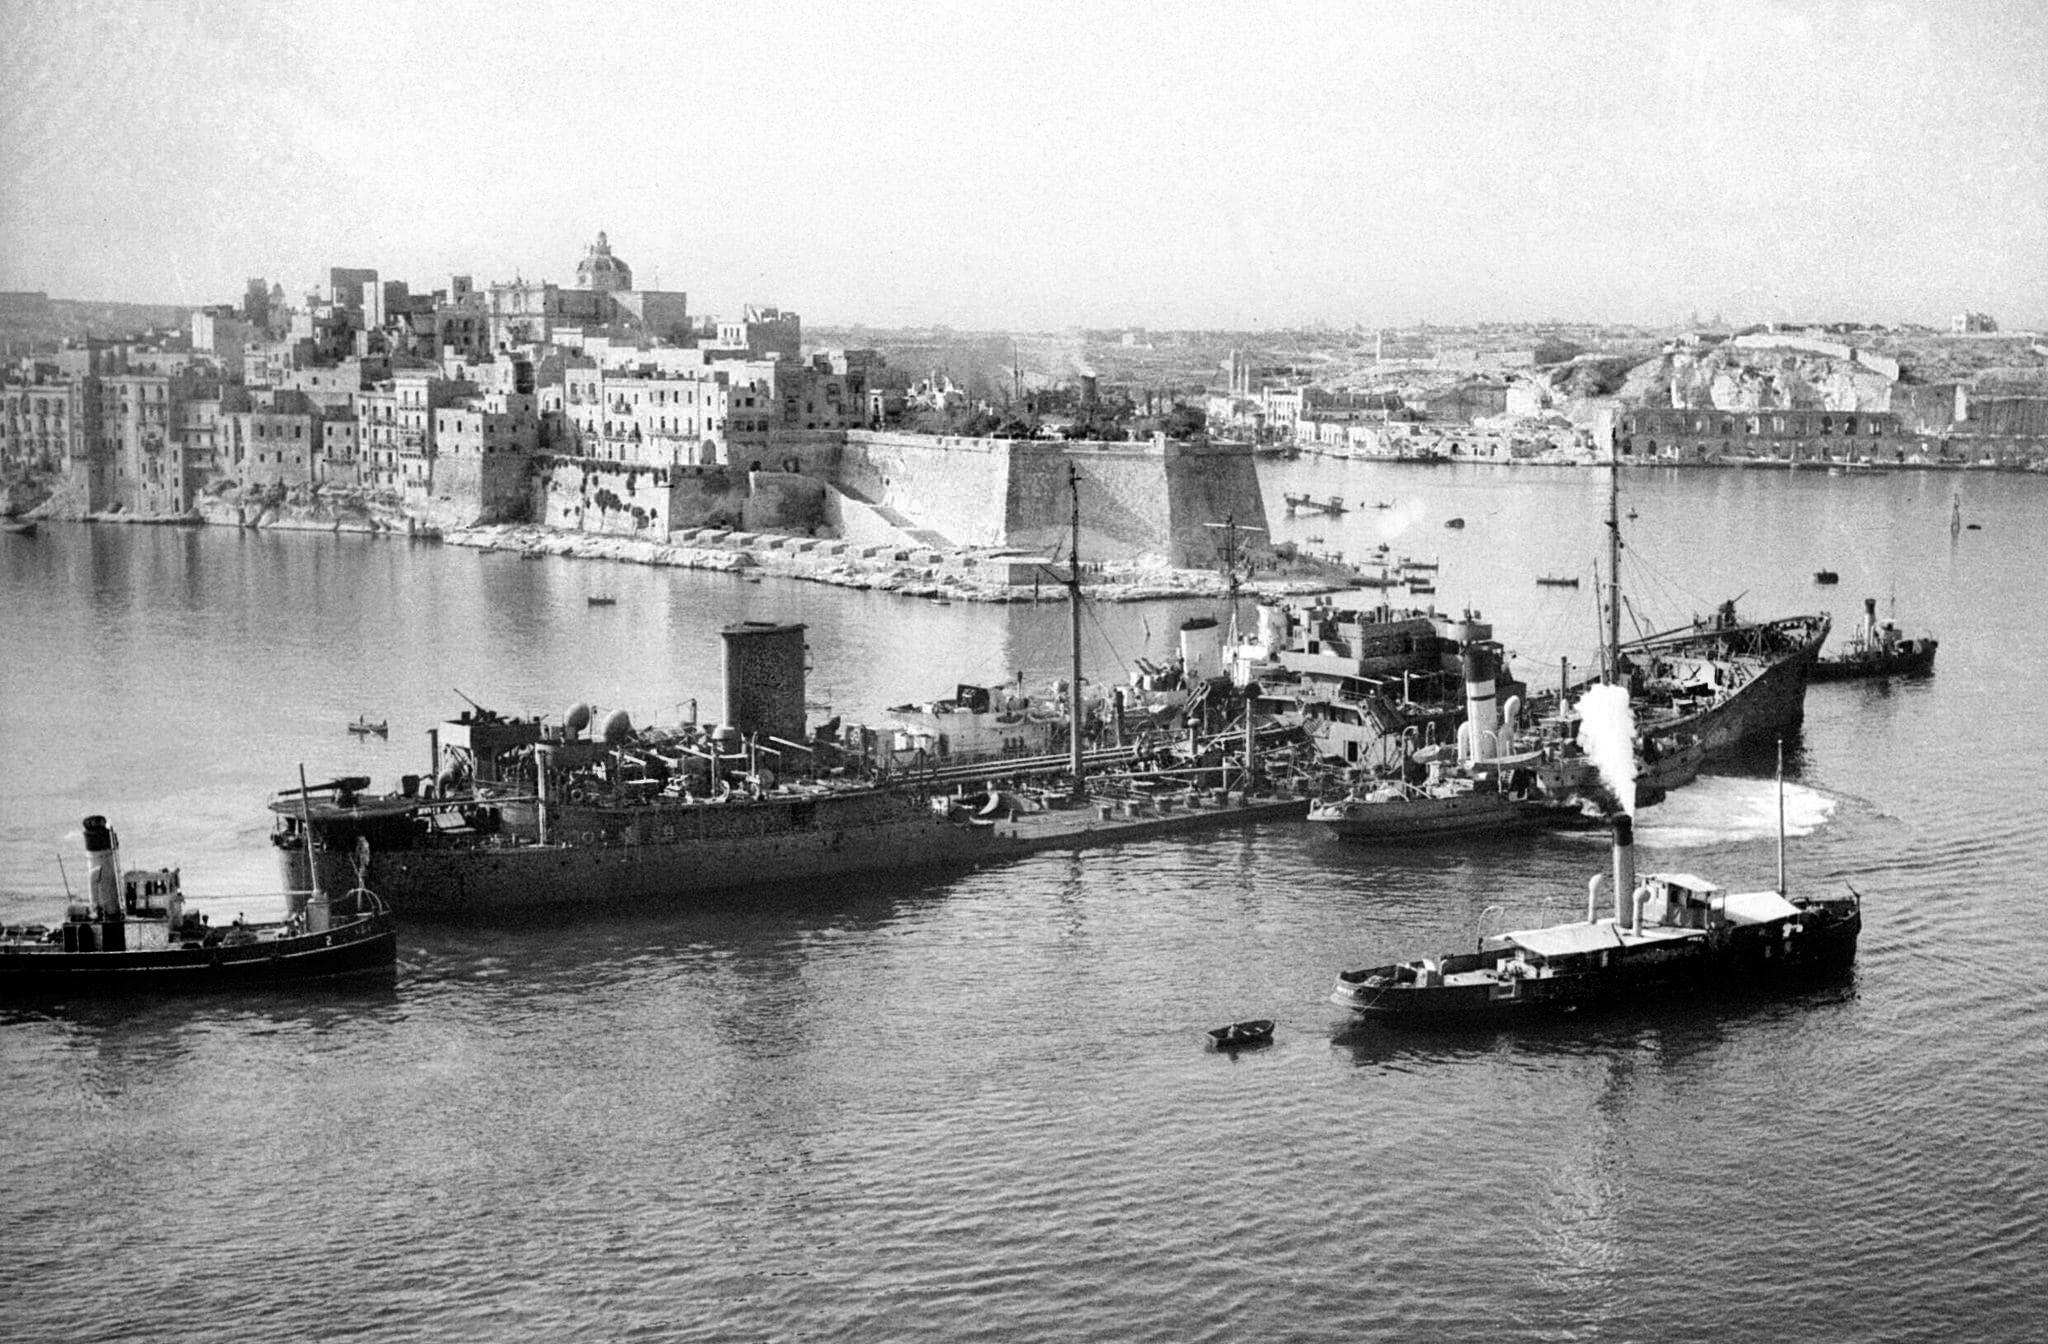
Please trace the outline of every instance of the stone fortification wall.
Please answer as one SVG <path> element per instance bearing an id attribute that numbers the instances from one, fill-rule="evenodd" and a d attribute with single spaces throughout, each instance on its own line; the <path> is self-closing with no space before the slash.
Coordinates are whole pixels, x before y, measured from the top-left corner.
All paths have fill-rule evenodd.
<path id="1" fill-rule="evenodd" d="M 1974 435 L 2037 438 L 2048 436 L 2048 397 L 2001 396 L 1997 397 L 1971 396 L 1968 401 L 1966 421 L 1954 427 L 1957 433 Z"/>
<path id="2" fill-rule="evenodd" d="M 1174 564 L 1186 567 L 1211 567 L 1221 562 L 1228 542 L 1225 529 L 1210 525 L 1233 521 L 1241 527 L 1269 528 L 1254 456 L 1248 449 L 1238 445 L 1169 445 L 1166 465 Z M 1266 549 L 1269 532 L 1238 533 L 1236 544 L 1240 551 Z"/>
<path id="3" fill-rule="evenodd" d="M 824 481 L 816 477 L 784 472 L 759 471 L 748 473 L 746 496 L 742 511 L 742 527 L 750 532 L 775 532 L 803 536 L 816 535 L 828 523 L 826 501 L 828 489 Z"/>
<path id="4" fill-rule="evenodd" d="M 837 479 L 857 495 L 897 511 L 958 546 L 1000 547 L 1011 544 L 1005 536 L 1011 458 L 1020 441 L 849 430 Z"/>
<path id="5" fill-rule="evenodd" d="M 547 527 L 662 540 L 668 531 L 703 526 L 740 527 L 748 493 L 747 474 L 720 466 L 681 465 L 653 467 L 581 458 L 555 458 L 538 474 L 532 516 Z"/>
<path id="6" fill-rule="evenodd" d="M 1016 444 L 1004 510 L 1004 537 L 999 544 L 1053 556 L 1067 551 L 1071 533 L 1073 497 L 1069 485 L 1069 465 L 1078 470 L 1081 510 L 1081 544 L 1084 561 L 1168 558 L 1172 553 L 1171 499 L 1167 490 L 1164 453 L 1149 444 L 1078 441 L 1069 443 L 1027 441 Z"/>
<path id="7" fill-rule="evenodd" d="M 854 494 L 875 503 L 884 515 L 941 535 L 956 544 L 1054 553 L 1065 550 L 1070 529 L 1069 465 L 1080 472 L 1083 558 L 1121 561 L 1152 557 L 1176 565 L 1207 565 L 1217 556 L 1222 532 L 1206 525 L 1230 517 L 1250 526 L 1264 526 L 1264 510 L 1251 452 L 1243 445 L 1192 446 L 1159 440 L 1150 443 L 976 439 L 850 431 L 839 479 Z"/>
<path id="8" fill-rule="evenodd" d="M 475 526 L 524 521 L 530 507 L 529 460 L 522 455 L 499 454 L 480 457 L 447 455 L 437 459 L 434 468 L 434 491 L 422 507 L 422 524 L 438 531 Z"/>
<path id="9" fill-rule="evenodd" d="M 826 528 L 855 548 L 874 546 L 907 551 L 921 544 L 911 530 L 893 520 L 880 507 L 846 494 L 836 487 L 828 489 L 824 502 Z"/>

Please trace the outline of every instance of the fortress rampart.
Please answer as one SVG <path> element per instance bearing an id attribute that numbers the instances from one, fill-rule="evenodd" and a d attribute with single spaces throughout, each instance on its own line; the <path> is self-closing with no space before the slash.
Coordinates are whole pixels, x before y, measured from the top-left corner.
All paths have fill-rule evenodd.
<path id="1" fill-rule="evenodd" d="M 556 528 L 653 536 L 700 526 L 786 528 L 826 517 L 828 511 L 799 488 L 805 478 L 836 487 L 905 530 L 927 533 L 959 547 L 1027 550 L 1048 555 L 1066 550 L 1071 518 L 1068 466 L 1079 470 L 1083 559 L 1122 560 L 1152 557 L 1177 566 L 1209 566 L 1225 544 L 1219 524 L 1228 519 L 1253 527 L 1264 526 L 1264 510 L 1251 450 L 1240 445 L 990 439 L 855 430 L 772 443 L 758 454 L 763 470 L 711 465 L 652 467 L 561 456 L 550 460 L 535 480 L 532 517 Z"/>

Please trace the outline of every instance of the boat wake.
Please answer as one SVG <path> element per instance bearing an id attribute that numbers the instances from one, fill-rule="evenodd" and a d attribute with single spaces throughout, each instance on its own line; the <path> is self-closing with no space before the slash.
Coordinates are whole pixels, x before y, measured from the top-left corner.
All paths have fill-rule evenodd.
<path id="1" fill-rule="evenodd" d="M 1641 842 L 1660 848 L 1691 848 L 1776 837 L 1777 831 L 1777 785 L 1773 780 L 1701 775 L 1693 784 L 1672 793 L 1663 803 L 1642 813 L 1636 831 Z M 1807 836 L 1826 824 L 1838 805 L 1838 799 L 1809 787 L 1788 783 L 1784 787 L 1784 818 L 1787 837 Z"/>

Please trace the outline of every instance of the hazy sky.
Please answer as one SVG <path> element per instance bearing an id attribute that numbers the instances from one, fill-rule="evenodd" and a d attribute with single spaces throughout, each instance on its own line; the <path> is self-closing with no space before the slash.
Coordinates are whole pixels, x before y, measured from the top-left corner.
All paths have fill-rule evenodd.
<path id="1" fill-rule="evenodd" d="M 575 261 L 600 227 L 645 286 L 688 290 L 697 313 L 779 303 L 816 324 L 1263 326 L 1543 318 L 1660 322 L 1710 314 L 1932 321 L 1974 307 L 2013 325 L 2048 325 L 2048 4 L 1869 0 L 1703 4 L 820 4 L 218 3 L 0 0 L 0 286 L 68 298 L 232 302 L 255 274 L 303 294 L 333 265 L 360 265 L 433 289 L 452 272 L 573 282 Z"/>

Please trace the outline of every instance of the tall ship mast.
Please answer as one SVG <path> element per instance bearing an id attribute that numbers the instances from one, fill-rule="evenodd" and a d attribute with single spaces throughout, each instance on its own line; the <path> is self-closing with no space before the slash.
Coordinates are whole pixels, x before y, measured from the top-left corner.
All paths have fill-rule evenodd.
<path id="1" fill-rule="evenodd" d="M 1078 468 L 1069 462 L 1069 482 L 1072 510 L 1068 585 L 1070 602 L 1071 640 L 1071 690 L 1069 694 L 1071 797 L 1076 803 L 1085 800 L 1087 792 L 1083 756 L 1083 693 L 1081 639 L 1081 609 L 1083 600 L 1079 551 L 1080 527 L 1080 505 Z"/>

